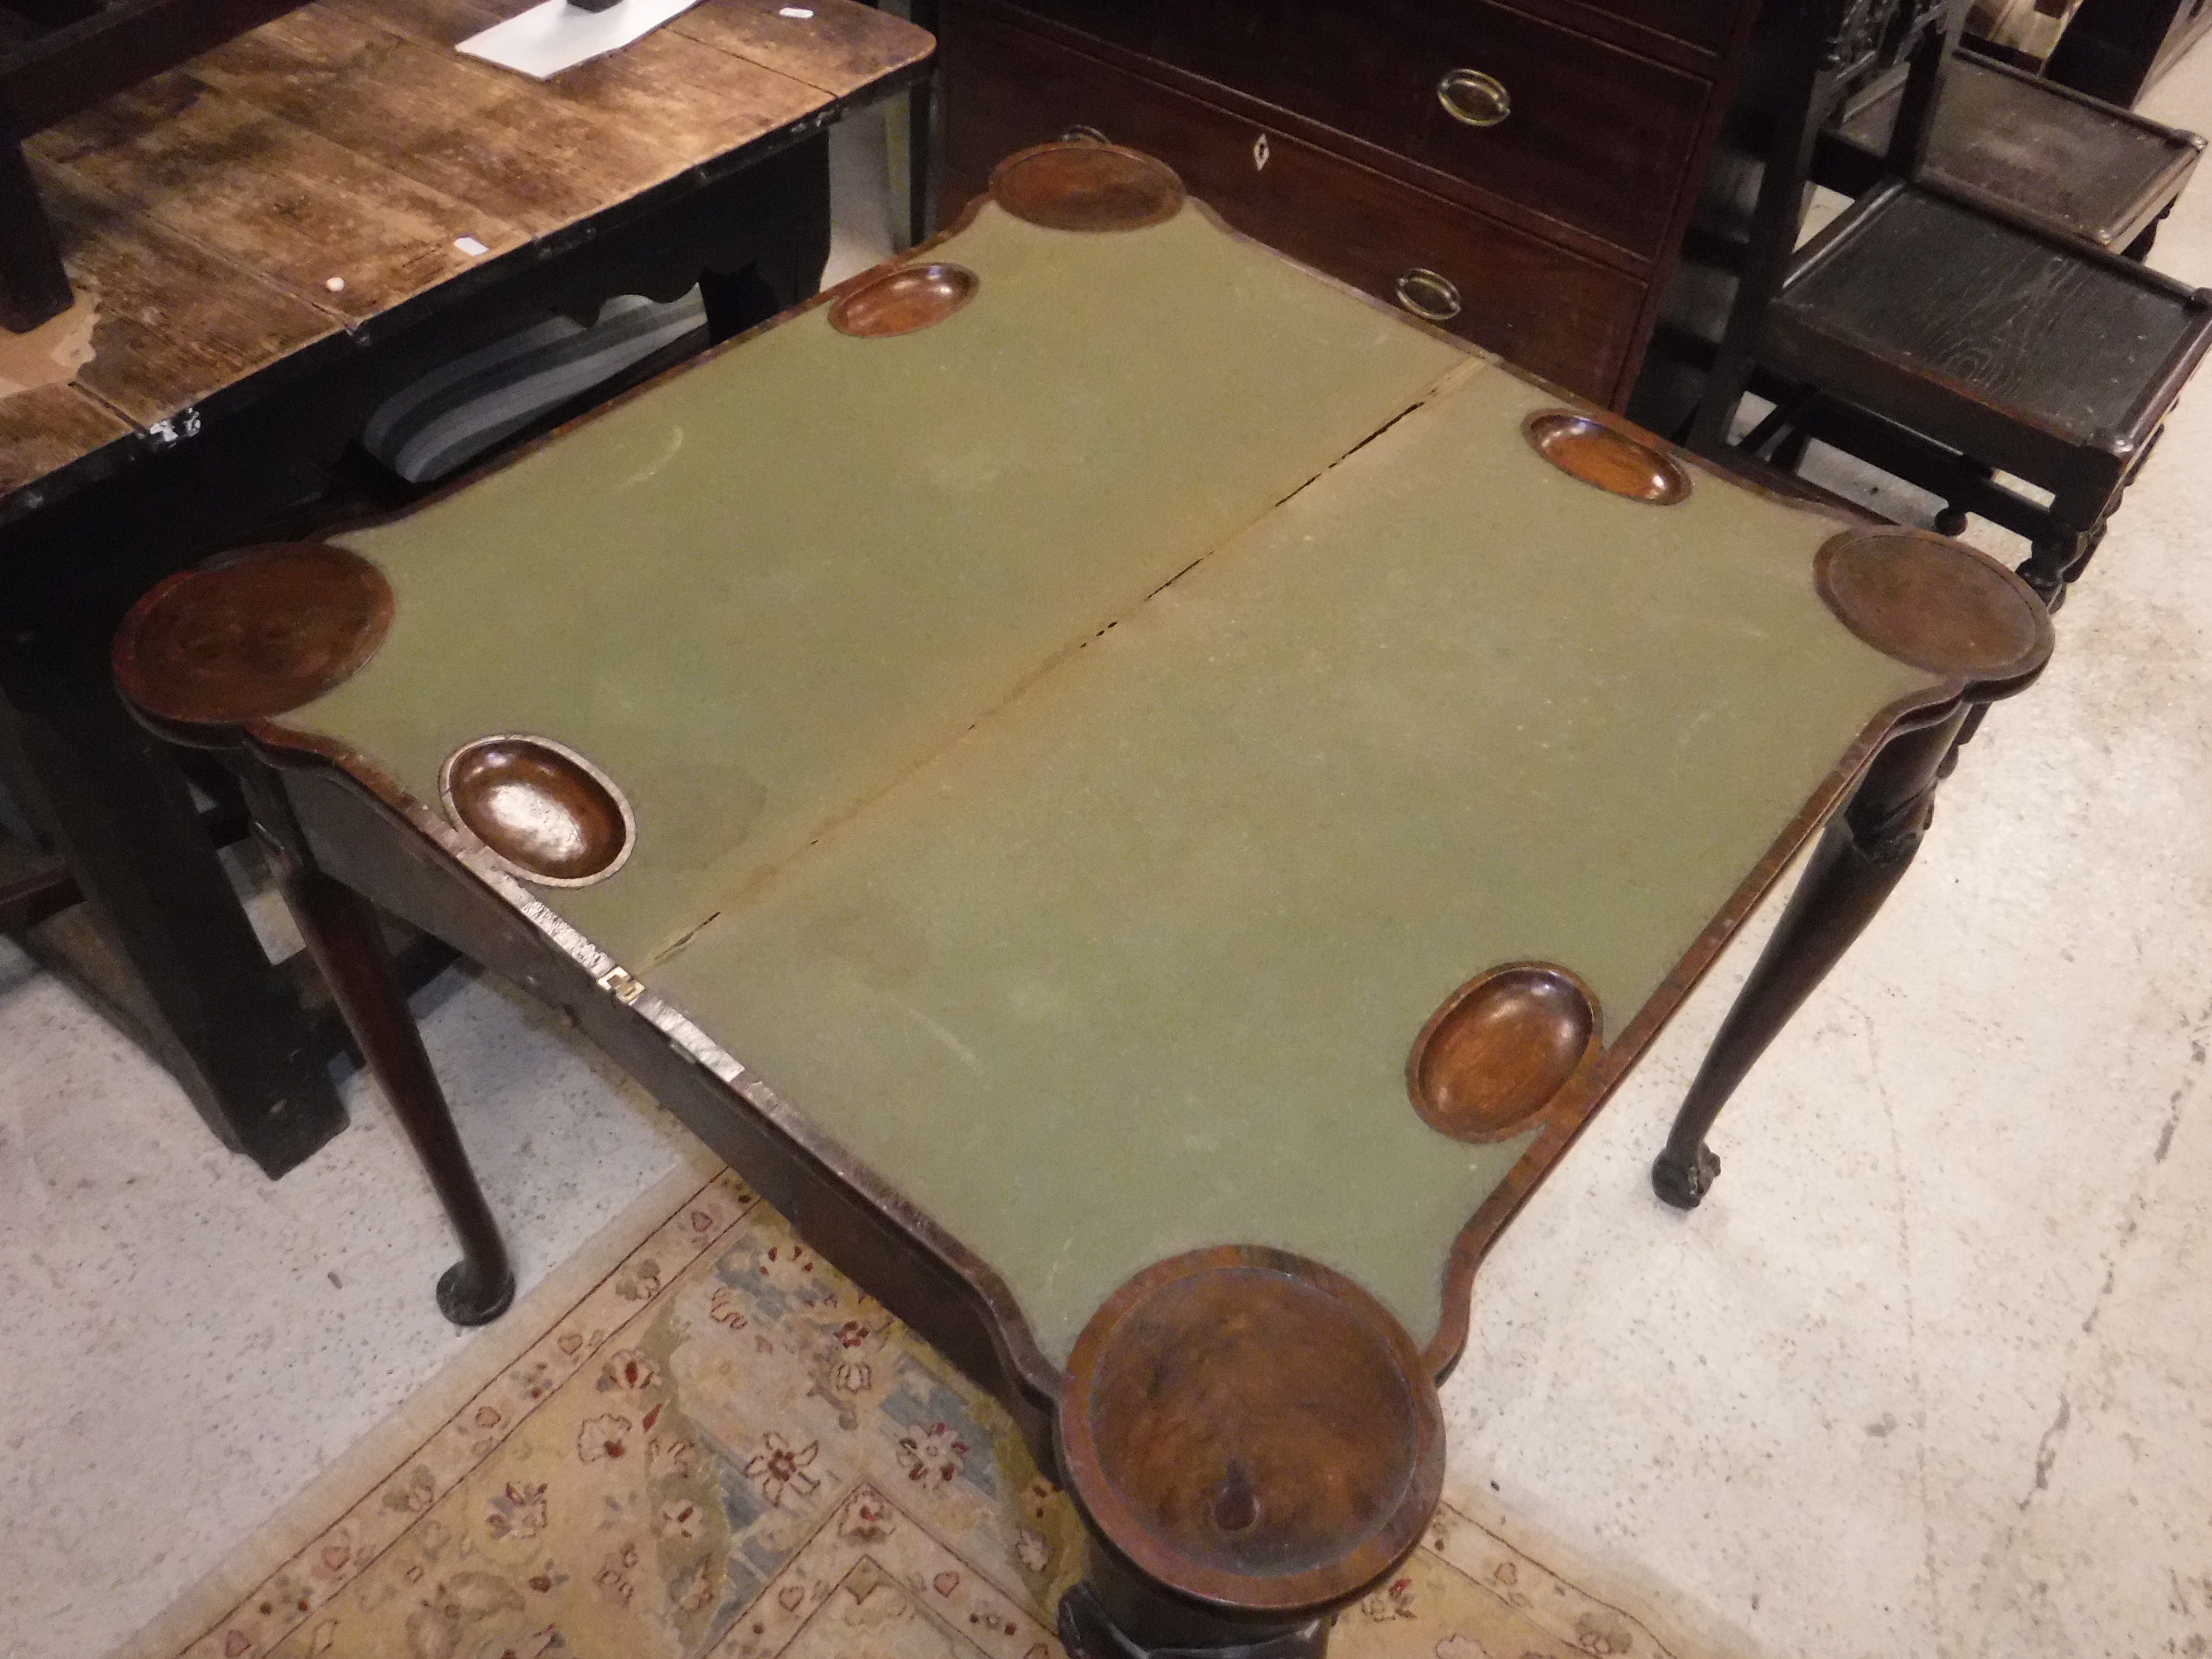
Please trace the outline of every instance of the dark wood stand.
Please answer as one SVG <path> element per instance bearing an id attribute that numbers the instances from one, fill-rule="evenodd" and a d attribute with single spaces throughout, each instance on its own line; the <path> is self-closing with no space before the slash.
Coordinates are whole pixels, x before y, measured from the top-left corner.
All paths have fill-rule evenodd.
<path id="1" fill-rule="evenodd" d="M 440 1309 L 450 1321 L 465 1327 L 487 1323 L 507 1310 L 516 1285 L 494 1216 L 481 1191 L 411 1013 L 375 912 L 368 902 L 315 866 L 303 835 L 272 775 L 250 763 L 239 768 L 285 897 L 318 969 L 331 989 L 364 1061 L 392 1107 L 459 1240 L 463 1258 L 441 1277 L 435 1291 Z"/>

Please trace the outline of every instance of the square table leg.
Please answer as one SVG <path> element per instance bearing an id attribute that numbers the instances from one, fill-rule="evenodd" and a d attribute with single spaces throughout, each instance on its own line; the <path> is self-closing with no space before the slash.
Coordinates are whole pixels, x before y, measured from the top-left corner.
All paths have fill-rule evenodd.
<path id="1" fill-rule="evenodd" d="M 111 687 L 87 688 L 81 697 L 51 684 L 52 697 L 24 708 L 0 695 L 0 757 L 14 793 L 60 852 L 84 900 L 113 999 L 137 1036 L 175 1078 L 219 1140 L 276 1176 L 294 1167 L 345 1126 L 345 1115 L 309 1018 L 281 969 L 266 957 L 237 902 L 174 760 L 123 711 Z"/>
<path id="2" fill-rule="evenodd" d="M 4 121 L 0 119 L 0 329 L 25 332 L 67 310 L 73 301 L 73 292 L 21 145 Z"/>
<path id="3" fill-rule="evenodd" d="M 913 88 L 908 99 L 908 227 L 914 243 L 924 242 L 941 229 L 941 195 L 946 137 L 944 77 L 940 62 L 933 59 L 927 77 Z M 913 21 L 935 34 L 941 32 L 941 0 L 910 0 L 909 15 Z"/>

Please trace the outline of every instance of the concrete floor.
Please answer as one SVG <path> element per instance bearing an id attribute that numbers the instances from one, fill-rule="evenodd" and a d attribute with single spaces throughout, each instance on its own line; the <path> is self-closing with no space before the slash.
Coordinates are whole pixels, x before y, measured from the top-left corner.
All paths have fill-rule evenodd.
<path id="1" fill-rule="evenodd" d="M 1936 833 L 1897 898 L 1754 1075 L 1715 1137 L 1728 1171 L 1702 1211 L 1683 1218 L 1651 1200 L 1644 1173 L 1677 1097 L 1771 917 L 1737 945 L 1484 1267 L 1468 1357 L 1447 1389 L 1455 1476 L 1687 1626 L 1757 1656 L 2205 1655 L 2212 1643 L 2212 1109 L 2203 1085 L 2212 1015 L 2212 580 L 2191 556 L 2212 546 L 2212 394 L 2201 386 L 2183 405 L 2061 625 L 2061 653 L 2043 683 L 1991 720 L 1944 794 Z M 471 1340 L 438 1319 L 428 1292 L 450 1254 L 440 1218 L 380 1099 L 353 1082 L 354 1128 L 277 1184 L 217 1149 L 170 1082 L 60 988 L 0 945 L 0 1287 L 11 1356 L 0 1378 L 0 1654 L 94 1656 L 149 1620 Z M 677 1164 L 682 1131 L 490 985 L 453 975 L 426 998 L 427 1033 L 527 1287 Z M 838 269 L 859 268 L 880 243 L 881 171 L 865 127 L 841 140 Z M 2212 283 L 2212 186 L 2199 183 L 2163 236 L 2154 264 Z M 2199 52 L 2146 101 L 2161 118 L 2212 129 L 2212 53 Z M 1808 471 L 1864 495 L 1869 479 L 1817 453 Z"/>

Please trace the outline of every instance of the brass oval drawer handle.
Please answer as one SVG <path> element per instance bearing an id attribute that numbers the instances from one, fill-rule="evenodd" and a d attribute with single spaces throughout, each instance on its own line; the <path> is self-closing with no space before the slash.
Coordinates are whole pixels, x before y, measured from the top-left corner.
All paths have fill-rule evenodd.
<path id="1" fill-rule="evenodd" d="M 1457 121 L 1479 128 L 1496 126 L 1507 119 L 1512 108 L 1510 95 L 1502 83 L 1491 76 L 1469 69 L 1455 69 L 1444 75 L 1437 85 L 1437 96 L 1445 109 Z"/>
<path id="2" fill-rule="evenodd" d="M 1059 135 L 1058 143 L 1082 143 L 1109 145 L 1112 142 L 1106 134 L 1096 128 L 1086 125 L 1077 124 L 1069 126 Z"/>
<path id="3" fill-rule="evenodd" d="M 1462 313 L 1463 301 L 1456 286 L 1445 276 L 1432 270 L 1417 267 L 1405 271 L 1395 279 L 1395 288 L 1397 302 L 1413 314 L 1433 322 L 1448 322 Z"/>

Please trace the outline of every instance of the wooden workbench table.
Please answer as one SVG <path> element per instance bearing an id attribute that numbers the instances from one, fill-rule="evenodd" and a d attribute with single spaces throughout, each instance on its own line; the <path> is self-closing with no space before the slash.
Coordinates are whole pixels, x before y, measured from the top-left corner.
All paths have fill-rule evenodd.
<path id="1" fill-rule="evenodd" d="M 700 283 L 712 332 L 725 337 L 813 292 L 828 249 L 826 127 L 848 109 L 903 88 L 924 71 L 933 45 L 925 31 L 854 0 L 816 0 L 797 18 L 771 0 L 708 0 L 623 50 L 540 82 L 453 52 L 455 43 L 525 8 L 525 0 L 318 0 L 33 137 L 30 161 L 78 300 L 73 310 L 28 334 L 0 337 L 0 776 L 70 866 L 112 1010 L 175 1072 L 222 1138 L 280 1173 L 341 1127 L 339 1107 L 287 980 L 266 961 L 229 892 L 180 774 L 122 715 L 104 670 L 104 643 L 129 602 L 161 576 L 270 525 L 310 521 L 368 410 L 413 378 L 543 314 L 590 316 L 614 293 L 670 299 Z"/>
<path id="2" fill-rule="evenodd" d="M 820 0 L 811 20 L 784 19 L 771 0 L 710 0 L 627 48 L 542 83 L 455 53 L 454 44 L 521 8 L 512 0 L 319 0 L 36 137 L 28 148 L 81 303 L 33 335 L 0 342 L 1 523 L 123 465 L 229 398 L 265 392 L 271 371 L 297 375 L 542 262 L 759 158 L 763 147 L 797 141 L 927 58 L 928 37 L 854 0 Z M 94 354 L 73 376 L 20 390 L 88 337 Z"/>

